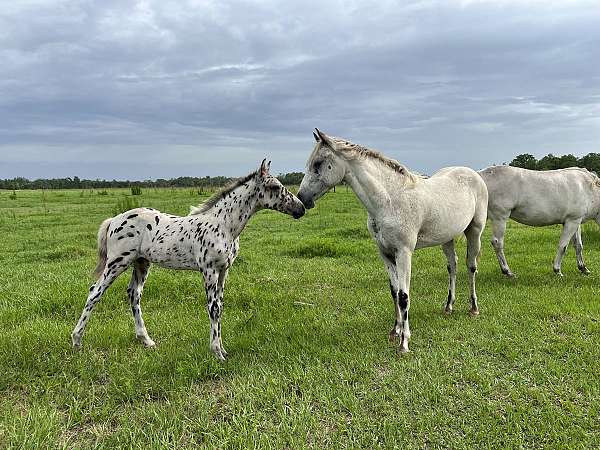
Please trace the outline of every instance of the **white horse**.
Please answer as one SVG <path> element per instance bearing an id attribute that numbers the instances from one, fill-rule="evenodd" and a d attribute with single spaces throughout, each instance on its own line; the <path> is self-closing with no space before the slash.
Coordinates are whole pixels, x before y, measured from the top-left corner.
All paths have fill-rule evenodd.
<path id="1" fill-rule="evenodd" d="M 151 263 L 174 269 L 196 270 L 202 272 L 207 299 L 207 309 L 211 323 L 210 348 L 221 361 L 227 354 L 221 343 L 221 317 L 223 306 L 223 290 L 229 267 L 233 264 L 239 249 L 239 236 L 252 215 L 259 210 L 266 208 L 280 211 L 297 219 L 304 214 L 304 205 L 274 177 L 268 174 L 270 164 L 263 161 L 258 171 L 238 180 L 215 195 L 198 208 L 192 207 L 190 215 L 182 217 L 165 214 L 151 208 L 137 208 L 105 220 L 100 227 L 98 234 L 99 261 L 95 273 L 98 281 L 91 286 L 84 310 L 71 336 L 74 348 L 80 348 L 85 328 L 94 308 L 113 281 L 130 266 L 134 266 L 132 277 L 127 290 L 135 322 L 136 337 L 147 347 L 153 347 L 156 343 L 149 337 L 143 321 L 140 303 L 143 288 Z"/>
<path id="2" fill-rule="evenodd" d="M 502 272 L 511 277 L 515 276 L 508 265 L 504 252 L 504 238 L 506 221 L 510 218 L 520 223 L 532 226 L 544 226 L 562 223 L 563 227 L 553 265 L 554 272 L 562 277 L 561 264 L 570 239 L 575 249 L 578 268 L 584 274 L 590 273 L 584 264 L 580 224 L 588 220 L 596 220 L 600 225 L 600 179 L 586 169 L 578 168 L 570 168 L 546 171 L 537 171 L 508 166 L 493 166 L 479 172 L 486 184 L 489 192 L 488 215 L 492 223 L 492 241 Z"/>
<path id="3" fill-rule="evenodd" d="M 307 162 L 306 171 L 297 196 L 307 208 L 312 208 L 315 201 L 331 188 L 343 180 L 349 184 L 368 211 L 368 228 L 377 243 L 380 253 L 389 275 L 391 292 L 396 314 L 395 324 L 388 336 L 391 342 L 400 336 L 400 351 L 407 352 L 410 335 L 408 316 L 410 301 L 409 293 L 411 273 L 411 258 L 414 251 L 420 248 L 441 245 L 448 262 L 449 280 L 449 292 L 445 310 L 450 314 L 455 299 L 456 257 L 453 239 L 463 232 L 467 239 L 467 262 L 470 278 L 471 312 L 474 316 L 479 313 L 475 285 L 475 276 L 480 248 L 480 238 L 486 222 L 487 198 L 487 189 L 481 177 L 471 169 L 463 167 L 444 168 L 429 178 L 416 175 L 396 161 L 388 158 L 379 153 L 338 138 L 330 137 L 316 129 L 315 138 L 317 142 Z"/>

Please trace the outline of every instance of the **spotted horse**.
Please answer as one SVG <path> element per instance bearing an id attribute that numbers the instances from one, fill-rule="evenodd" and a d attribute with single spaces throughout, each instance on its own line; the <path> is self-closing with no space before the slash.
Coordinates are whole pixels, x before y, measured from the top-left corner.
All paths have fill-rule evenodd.
<path id="1" fill-rule="evenodd" d="M 297 219 L 305 214 L 304 205 L 274 177 L 269 174 L 270 163 L 264 160 L 258 171 L 236 181 L 198 207 L 192 207 L 189 215 L 181 217 L 162 213 L 151 208 L 136 208 L 104 221 L 98 231 L 98 249 L 99 259 L 95 273 L 97 280 L 90 288 L 86 303 L 79 320 L 72 333 L 72 343 L 75 348 L 81 348 L 81 340 L 88 322 L 95 307 L 108 287 L 129 267 L 133 264 L 133 271 L 127 291 L 134 319 L 136 336 L 146 347 L 154 347 L 155 343 L 148 334 L 142 316 L 140 301 L 151 263 L 168 268 L 200 271 L 203 275 L 207 301 L 207 311 L 211 322 L 210 347 L 218 359 L 224 360 L 227 354 L 221 341 L 221 316 L 223 309 L 223 292 L 228 271 L 238 254 L 240 234 L 253 214 L 262 209 L 273 209 L 292 216 Z"/>

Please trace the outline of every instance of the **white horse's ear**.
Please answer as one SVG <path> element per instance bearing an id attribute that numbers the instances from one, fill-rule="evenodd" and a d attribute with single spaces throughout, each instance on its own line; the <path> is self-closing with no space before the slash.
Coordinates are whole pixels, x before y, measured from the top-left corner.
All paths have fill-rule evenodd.
<path id="1" fill-rule="evenodd" d="M 316 134 L 315 138 L 319 138 L 318 142 L 320 141 L 324 143 L 330 147 L 330 148 L 335 149 L 335 147 L 333 141 L 326 134 L 322 132 L 317 128 L 315 128 Z"/>
<path id="2" fill-rule="evenodd" d="M 270 172 L 271 162 L 272 161 L 268 161 L 267 167 L 267 171 Z"/>
<path id="3" fill-rule="evenodd" d="M 314 137 L 316 142 L 319 143 L 320 141 L 320 139 L 318 135 L 314 132 L 313 131 L 313 135 Z"/>
<path id="4" fill-rule="evenodd" d="M 265 157 L 262 162 L 259 171 L 259 173 L 261 177 L 265 177 L 268 176 L 270 163 L 268 165 Z"/>

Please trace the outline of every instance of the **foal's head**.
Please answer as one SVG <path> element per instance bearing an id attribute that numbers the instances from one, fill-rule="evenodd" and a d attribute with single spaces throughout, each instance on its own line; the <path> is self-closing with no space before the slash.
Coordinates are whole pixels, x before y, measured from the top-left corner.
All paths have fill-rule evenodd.
<path id="1" fill-rule="evenodd" d="M 313 133 L 316 141 L 315 147 L 307 163 L 306 171 L 300 186 L 298 193 L 298 197 L 308 209 L 313 208 L 316 200 L 318 199 L 331 188 L 342 181 L 346 172 L 346 166 L 343 159 L 334 151 L 337 145 L 333 139 L 316 129 L 316 133 Z"/>
<path id="2" fill-rule="evenodd" d="M 292 216 L 296 219 L 302 217 L 305 213 L 305 209 L 303 203 L 293 194 L 275 177 L 269 174 L 270 162 L 263 161 L 256 175 L 256 185 L 258 188 L 258 201 L 260 207 L 279 211 Z"/>

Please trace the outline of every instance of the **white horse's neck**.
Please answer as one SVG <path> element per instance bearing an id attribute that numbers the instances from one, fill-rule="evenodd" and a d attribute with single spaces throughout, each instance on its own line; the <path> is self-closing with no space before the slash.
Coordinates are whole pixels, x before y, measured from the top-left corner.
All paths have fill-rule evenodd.
<path id="1" fill-rule="evenodd" d="M 239 236 L 254 213 L 261 209 L 258 205 L 259 201 L 259 190 L 256 185 L 256 181 L 252 179 L 247 182 L 239 186 L 218 201 L 207 213 L 214 218 L 222 230 L 230 234 L 234 239 Z"/>
<path id="2" fill-rule="evenodd" d="M 344 179 L 351 187 L 371 216 L 376 217 L 380 211 L 390 203 L 390 197 L 388 189 L 388 183 L 391 177 L 400 175 L 393 173 L 392 169 L 383 164 L 378 161 L 370 159 L 358 159 L 345 161 L 347 168 Z"/>

